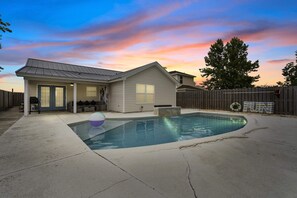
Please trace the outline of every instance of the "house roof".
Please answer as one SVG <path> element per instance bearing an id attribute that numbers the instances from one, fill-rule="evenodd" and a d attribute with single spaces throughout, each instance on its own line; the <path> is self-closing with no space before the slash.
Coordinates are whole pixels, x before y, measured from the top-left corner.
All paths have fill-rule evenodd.
<path id="1" fill-rule="evenodd" d="M 184 85 L 180 85 L 182 86 L 177 87 L 177 89 L 184 89 L 199 90 L 207 90 L 205 88 L 198 86 Z"/>
<path id="2" fill-rule="evenodd" d="M 110 79 L 110 77 L 121 73 L 120 71 L 117 71 L 97 68 L 84 66 L 80 66 L 72 64 L 61 63 L 57 62 L 42 60 L 29 58 L 25 66 L 16 71 L 16 76 L 33 77 L 39 77 L 58 78 L 73 79 L 77 80 L 94 81 L 106 81 Z"/>
<path id="3" fill-rule="evenodd" d="M 147 69 L 155 66 L 156 67 L 163 73 L 171 80 L 176 84 L 179 84 L 176 79 L 171 76 L 157 61 L 151 63 L 132 69 L 125 72 L 120 73 L 112 77 L 111 76 L 111 81 L 115 81 L 122 80 L 126 78 L 128 78 L 137 74 L 138 73 L 143 71 Z"/>
<path id="4" fill-rule="evenodd" d="M 172 75 L 178 75 L 190 77 L 196 77 L 196 76 L 189 74 L 181 72 L 174 70 L 176 71 L 170 71 L 169 73 Z"/>
<path id="5" fill-rule="evenodd" d="M 178 82 L 157 62 L 150 63 L 146 65 L 130 70 L 123 72 L 92 67 L 82 66 L 71 64 L 62 63 L 44 60 L 35 59 L 29 58 L 25 66 L 16 71 L 16 76 L 29 77 L 51 78 L 53 79 L 58 78 L 75 80 L 99 82 L 104 82 L 106 83 L 114 81 L 123 80 L 132 76 L 153 66 L 158 67 L 168 77 L 176 83 Z"/>

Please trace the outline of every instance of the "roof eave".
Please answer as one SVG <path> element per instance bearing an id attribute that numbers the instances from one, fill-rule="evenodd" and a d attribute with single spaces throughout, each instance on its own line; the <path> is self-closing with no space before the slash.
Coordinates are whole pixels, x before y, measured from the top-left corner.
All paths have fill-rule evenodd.
<path id="1" fill-rule="evenodd" d="M 67 80 L 75 82 L 91 82 L 102 83 L 106 84 L 110 83 L 106 80 L 106 81 L 101 80 L 97 80 L 79 79 L 77 78 L 73 80 L 73 78 L 69 78 L 57 77 L 48 76 L 38 75 L 27 75 L 27 74 L 25 75 L 21 73 L 19 73 L 15 74 L 19 77 L 30 78 L 39 78 L 52 79 L 63 80 Z"/>
<path id="2" fill-rule="evenodd" d="M 107 82 L 111 83 L 125 80 L 127 78 L 118 78 L 116 79 L 110 80 Z"/>
<path id="3" fill-rule="evenodd" d="M 168 72 L 172 75 L 179 75 L 184 76 L 191 77 L 195 78 L 197 76 L 189 74 L 175 71 L 171 71 L 173 72 Z"/>

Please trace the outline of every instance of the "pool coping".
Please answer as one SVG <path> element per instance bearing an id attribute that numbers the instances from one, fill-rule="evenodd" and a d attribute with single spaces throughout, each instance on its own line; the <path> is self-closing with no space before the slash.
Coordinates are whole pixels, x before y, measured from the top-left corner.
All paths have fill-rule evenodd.
<path id="1" fill-rule="evenodd" d="M 252 132 L 258 130 L 266 128 L 264 127 L 255 127 L 255 125 L 258 122 L 248 114 L 240 112 L 210 111 L 196 110 L 192 112 L 184 112 L 180 115 L 187 115 L 200 113 L 201 114 L 228 116 L 242 117 L 246 119 L 247 122 L 245 126 L 237 130 L 221 134 L 200 138 L 195 138 L 190 140 L 186 140 L 166 143 L 153 145 L 149 145 L 137 147 L 122 148 L 112 149 L 91 149 L 81 140 L 83 144 L 84 144 L 91 150 L 97 153 L 111 154 L 117 152 L 152 152 L 160 150 L 164 150 L 181 149 L 198 146 L 198 145 L 213 142 L 220 141 L 225 139 L 236 138 L 246 138 L 246 135 Z M 121 118 L 123 117 L 118 117 L 114 118 L 106 116 L 106 119 L 111 120 L 124 120 L 135 119 L 156 118 L 160 116 L 154 115 L 146 115 L 144 116 L 127 117 Z M 67 125 L 76 136 L 77 134 L 71 129 L 70 125 L 75 124 L 87 122 L 87 120 L 85 119 L 80 121 L 67 124 Z M 257 115 L 262 115 L 261 113 Z"/>

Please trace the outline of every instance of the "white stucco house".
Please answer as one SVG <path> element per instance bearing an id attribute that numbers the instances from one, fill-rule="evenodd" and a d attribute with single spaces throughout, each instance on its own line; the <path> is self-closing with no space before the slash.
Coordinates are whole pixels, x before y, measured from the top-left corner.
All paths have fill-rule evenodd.
<path id="1" fill-rule="evenodd" d="M 39 106 L 41 111 L 67 110 L 75 113 L 83 111 L 82 106 L 87 110 L 93 107 L 99 109 L 105 106 L 105 110 L 125 113 L 129 112 L 152 111 L 155 105 L 169 105 L 176 106 L 176 88 L 179 84 L 177 80 L 170 75 L 157 61 L 125 72 L 68 64 L 29 58 L 25 66 L 16 71 L 16 75 L 24 78 L 24 114 L 27 116 L 32 107 L 31 103 L 32 97 L 38 100 Z"/>

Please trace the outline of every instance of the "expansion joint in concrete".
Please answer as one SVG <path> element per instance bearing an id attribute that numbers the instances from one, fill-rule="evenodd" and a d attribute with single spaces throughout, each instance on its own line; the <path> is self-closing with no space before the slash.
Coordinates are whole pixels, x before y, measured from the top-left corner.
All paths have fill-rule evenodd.
<path id="1" fill-rule="evenodd" d="M 110 163 L 124 172 L 135 179 L 140 182 L 154 191 L 155 191 L 163 197 L 165 197 L 162 193 L 157 190 L 152 186 L 146 183 L 132 174 L 116 164 L 102 155 L 94 151 L 95 155 L 96 153 L 97 155 Z"/>
<path id="2" fill-rule="evenodd" d="M 126 181 L 132 178 L 133 177 L 129 177 L 129 178 L 124 179 L 117 182 L 99 191 L 95 193 L 88 197 L 91 198 L 107 190 L 112 188 L 117 185 Z"/>
<path id="3" fill-rule="evenodd" d="M 49 161 L 39 164 L 37 164 L 27 167 L 20 169 L 10 172 L 0 175 L 0 177 L 6 176 L 16 173 L 26 170 L 27 170 L 38 167 L 49 164 L 69 158 L 80 155 L 84 153 L 88 152 L 90 151 L 85 151 L 83 152 L 82 152 L 72 155 L 64 157 Z M 0 180 L 1 181 L 7 177 L 5 177 Z"/>

